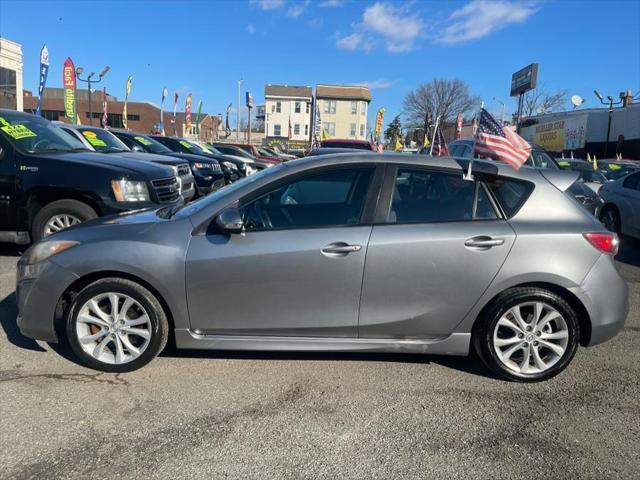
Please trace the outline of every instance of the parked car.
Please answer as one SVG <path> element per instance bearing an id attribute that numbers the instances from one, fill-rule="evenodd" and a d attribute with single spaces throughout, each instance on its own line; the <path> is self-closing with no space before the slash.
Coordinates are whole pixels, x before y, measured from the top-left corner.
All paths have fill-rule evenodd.
<path id="1" fill-rule="evenodd" d="M 383 154 L 307 158 L 266 169 L 186 206 L 132 214 L 81 226 L 30 248 L 19 261 L 17 283 L 20 331 L 26 336 L 50 342 L 66 341 L 79 362 L 95 369 L 116 372 L 131 371 L 149 362 L 164 348 L 170 333 L 179 349 L 380 351 L 467 355 L 472 346 L 487 366 L 499 375 L 518 381 L 542 381 L 564 370 L 580 345 L 594 346 L 618 334 L 629 309 L 627 285 L 618 273 L 613 259 L 618 243 L 617 236 L 562 192 L 577 179 L 577 173 L 526 168 L 517 171 L 499 162 L 474 161 L 474 181 L 462 180 L 468 162 L 436 156 L 427 163 L 419 156 Z"/>
<path id="2" fill-rule="evenodd" d="M 258 159 L 248 152 L 230 144 L 214 143 L 209 143 L 205 146 L 216 154 L 225 155 L 238 161 L 240 161 L 252 167 L 257 171 L 273 166 L 276 163 L 270 162 L 265 162 Z"/>
<path id="3" fill-rule="evenodd" d="M 640 171 L 640 163 L 629 161 L 619 161 L 611 159 L 609 160 L 601 160 L 597 161 L 598 169 L 608 180 L 616 180 L 636 171 Z"/>
<path id="4" fill-rule="evenodd" d="M 349 149 L 364 150 L 375 151 L 376 149 L 374 145 L 369 141 L 365 140 L 345 139 L 327 139 L 321 141 L 321 147 L 334 148 L 344 148 Z"/>
<path id="5" fill-rule="evenodd" d="M 174 152 L 184 153 L 188 153 L 217 160 L 223 171 L 226 184 L 232 183 L 245 175 L 245 172 L 239 168 L 238 163 L 232 159 L 216 157 L 213 153 L 208 150 L 203 148 L 188 140 L 177 137 L 170 137 L 158 135 L 151 135 L 151 137 Z"/>
<path id="6" fill-rule="evenodd" d="M 166 205 L 174 205 L 181 201 L 178 181 L 170 167 L 150 162 L 142 162 L 128 159 L 115 155 L 106 155 L 90 151 L 81 143 L 50 122 L 38 116 L 10 110 L 0 110 L 0 241 L 27 244 L 74 225 L 103 215 Z"/>
<path id="7" fill-rule="evenodd" d="M 608 229 L 619 234 L 629 235 L 636 238 L 640 238 L 640 171 L 637 171 L 614 181 L 607 182 L 600 191 L 601 196 L 605 202 L 600 215 L 600 219 Z"/>
<path id="8" fill-rule="evenodd" d="M 230 146 L 235 147 L 251 155 L 256 159 L 265 162 L 277 164 L 282 162 L 282 159 L 276 155 L 270 154 L 266 154 L 260 151 L 259 148 L 254 145 L 250 144 L 223 144 L 226 146 Z"/>
<path id="9" fill-rule="evenodd" d="M 580 204 L 597 218 L 598 218 L 603 202 L 599 195 L 581 181 L 577 181 L 569 187 L 568 191 Z M 524 165 L 530 167 L 541 169 L 558 170 L 560 169 L 553 157 L 545 150 L 539 146 L 533 145 L 531 154 Z M 467 159 L 473 156 L 473 139 L 460 139 L 451 142 L 448 146 L 449 151 L 451 155 L 456 158 L 463 158 Z"/>
<path id="10" fill-rule="evenodd" d="M 337 154 L 342 153 L 353 154 L 355 150 L 348 148 L 326 147 L 320 147 L 309 151 L 306 157 L 313 156 L 332 154 Z M 369 153 L 376 153 L 372 151 L 363 150 L 360 152 L 365 154 Z"/>
<path id="11" fill-rule="evenodd" d="M 222 168 L 217 160 L 207 157 L 181 152 L 175 152 L 170 149 L 149 136 L 128 131 L 112 130 L 112 133 L 117 137 L 131 149 L 137 151 L 142 151 L 153 154 L 158 155 L 175 157 L 188 162 L 195 180 L 196 196 L 203 196 L 226 185 L 225 178 Z"/>
<path id="12" fill-rule="evenodd" d="M 59 123 L 60 128 L 67 133 L 97 152 L 107 154 L 114 154 L 120 157 L 138 161 L 152 162 L 168 166 L 173 169 L 175 175 L 178 179 L 180 192 L 185 202 L 190 201 L 195 195 L 194 177 L 191 173 L 189 165 L 178 159 L 173 157 L 167 157 L 155 155 L 147 155 L 143 153 L 133 151 L 114 135 L 110 132 L 102 128 L 80 125 L 74 125 Z"/>
<path id="13" fill-rule="evenodd" d="M 297 159 L 299 157 L 295 155 L 282 152 L 271 147 L 262 146 L 258 146 L 257 149 L 259 153 L 260 151 L 263 155 L 277 157 L 284 161 Z"/>
<path id="14" fill-rule="evenodd" d="M 566 169 L 579 172 L 580 174 L 579 180 L 582 182 L 596 193 L 598 193 L 600 189 L 608 180 L 600 171 L 594 170 L 593 165 L 585 161 L 576 159 L 556 159 L 556 162 L 561 169 Z"/>

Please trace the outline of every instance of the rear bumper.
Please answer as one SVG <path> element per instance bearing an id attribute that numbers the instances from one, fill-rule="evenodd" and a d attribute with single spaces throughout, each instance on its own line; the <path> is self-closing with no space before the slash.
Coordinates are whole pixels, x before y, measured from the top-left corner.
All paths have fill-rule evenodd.
<path id="1" fill-rule="evenodd" d="M 55 317 L 57 304 L 65 290 L 79 277 L 73 273 L 47 260 L 38 266 L 37 276 L 24 276 L 25 269 L 18 265 L 18 275 L 16 285 L 16 293 L 18 308 L 18 316 L 17 323 L 21 333 L 30 338 L 50 342 L 58 342 L 55 327 Z"/>
<path id="2" fill-rule="evenodd" d="M 613 258 L 603 254 L 596 262 L 580 286 L 570 289 L 581 301 L 587 310 L 591 321 L 591 335 L 587 346 L 596 345 L 612 338 L 621 331 L 629 311 L 628 286 L 617 270 Z"/>

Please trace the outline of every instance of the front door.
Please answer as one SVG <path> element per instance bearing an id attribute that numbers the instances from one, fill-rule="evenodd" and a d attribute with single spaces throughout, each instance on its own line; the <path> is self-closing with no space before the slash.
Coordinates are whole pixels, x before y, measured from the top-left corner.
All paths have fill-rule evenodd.
<path id="1" fill-rule="evenodd" d="M 372 167 L 332 167 L 297 176 L 294 180 L 280 181 L 241 201 L 240 206 L 245 225 L 244 233 L 230 235 L 213 230 L 205 235 L 193 236 L 187 258 L 187 293 L 192 330 L 208 334 L 297 336 L 355 337 L 366 249 L 372 226 L 361 225 L 361 218 L 373 173 Z"/>
<path id="2" fill-rule="evenodd" d="M 363 338 L 434 338 L 449 335 L 487 288 L 501 267 L 515 239 L 515 234 L 505 220 L 500 219 L 487 192 L 480 183 L 464 181 L 459 173 L 449 173 L 414 167 L 398 168 L 392 175 L 393 185 L 385 190 L 392 192 L 383 217 L 386 221 L 374 226 L 367 252 L 358 335 Z"/>
<path id="3" fill-rule="evenodd" d="M 0 232 L 5 231 L 17 231 L 16 220 L 17 200 L 16 183 L 16 170 L 13 150 L 4 139 L 0 138 L 0 147 L 3 151 L 0 155 Z"/>

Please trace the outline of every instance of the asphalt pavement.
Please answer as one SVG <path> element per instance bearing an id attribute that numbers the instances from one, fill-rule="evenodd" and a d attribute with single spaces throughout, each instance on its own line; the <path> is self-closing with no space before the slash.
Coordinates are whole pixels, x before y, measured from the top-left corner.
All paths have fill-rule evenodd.
<path id="1" fill-rule="evenodd" d="M 464 358 L 386 354 L 311 354 L 168 351 L 139 371 L 127 374 L 102 374 L 71 363 L 65 348 L 33 341 L 21 336 L 15 324 L 15 266 L 20 248 L 0 246 L 0 478 L 24 479 L 59 478 L 216 478 L 554 478 L 640 478 L 640 242 L 624 238 L 617 265 L 630 286 L 631 311 L 623 331 L 614 340 L 590 349 L 581 348 L 566 371 L 548 382 L 526 385 L 506 382 L 491 376 L 476 360 Z"/>

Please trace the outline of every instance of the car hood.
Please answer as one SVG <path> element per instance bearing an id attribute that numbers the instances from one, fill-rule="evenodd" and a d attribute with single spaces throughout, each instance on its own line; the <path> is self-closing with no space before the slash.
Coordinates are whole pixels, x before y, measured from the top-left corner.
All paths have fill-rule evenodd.
<path id="1" fill-rule="evenodd" d="M 165 153 L 157 154 L 157 156 L 166 157 L 171 157 L 181 159 L 184 161 L 195 162 L 208 162 L 210 163 L 216 159 L 206 156 L 194 154 L 178 152 L 169 152 Z"/>
<path id="2" fill-rule="evenodd" d="M 119 154 L 103 154 L 95 152 L 70 152 L 66 153 L 57 153 L 37 154 L 37 157 L 56 162 L 63 162 L 73 164 L 81 164 L 85 165 L 90 164 L 115 173 L 120 176 L 124 174 L 143 176 L 147 179 L 151 179 L 165 178 L 169 176 L 173 176 L 173 170 L 167 167 L 149 162 L 142 162 L 128 158 L 124 158 Z"/>

